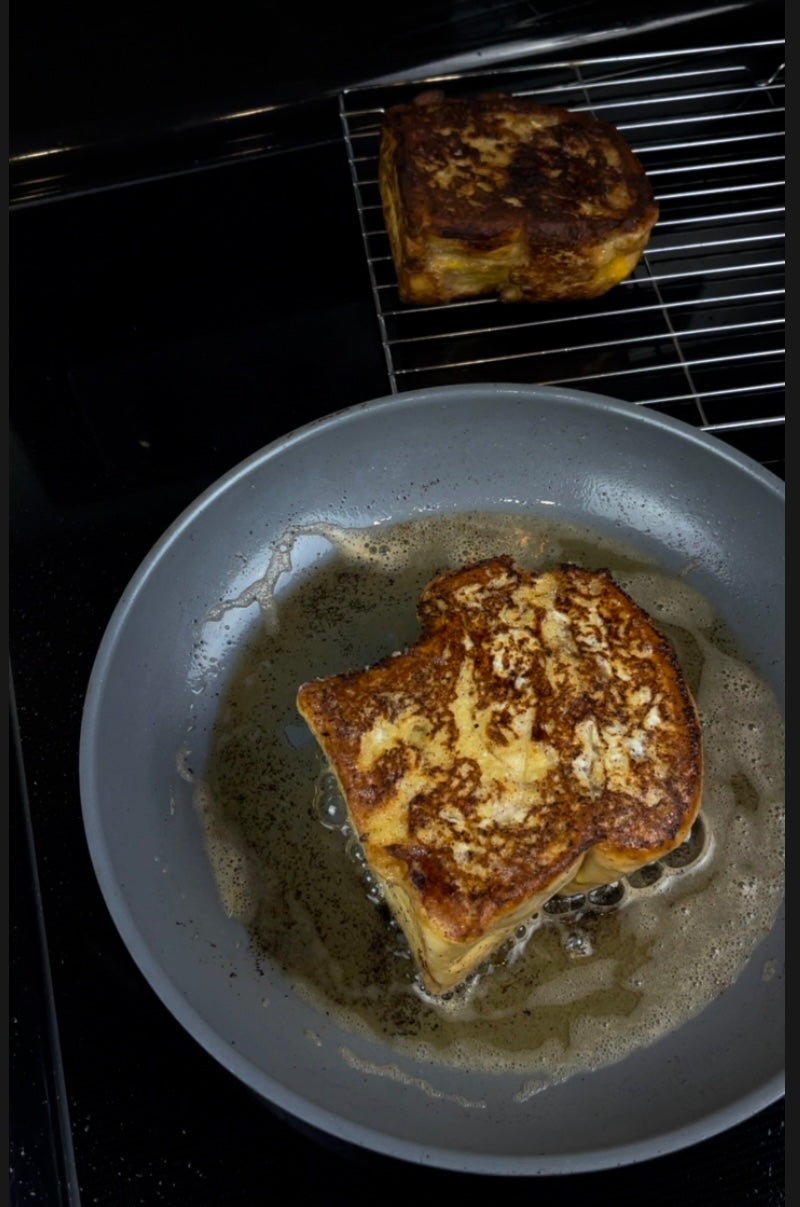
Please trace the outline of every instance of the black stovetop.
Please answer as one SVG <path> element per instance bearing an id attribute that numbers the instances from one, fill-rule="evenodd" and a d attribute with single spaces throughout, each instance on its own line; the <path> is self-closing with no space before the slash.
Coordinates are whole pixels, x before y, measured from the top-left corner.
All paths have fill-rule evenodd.
<path id="1" fill-rule="evenodd" d="M 10 1182 L 15 1204 L 254 1204 L 277 1192 L 285 1174 L 295 1201 L 385 1192 L 387 1175 L 399 1191 L 469 1192 L 482 1178 L 408 1165 L 350 1147 L 278 1114 L 222 1069 L 175 1021 L 138 971 L 110 920 L 91 866 L 82 830 L 77 764 L 82 702 L 95 652 L 112 610 L 135 569 L 165 528 L 214 479 L 270 440 L 333 410 L 388 393 L 391 387 L 342 131 L 337 90 L 357 80 L 534 33 L 560 33 L 597 19 L 595 5 L 463 3 L 409 6 L 391 34 L 376 16 L 356 41 L 321 20 L 313 37 L 295 14 L 270 40 L 268 85 L 259 77 L 258 55 L 243 32 L 202 27 L 178 54 L 178 22 L 154 51 L 143 11 L 135 25 L 52 27 L 38 45 L 32 23 L 17 16 L 11 236 L 11 742 L 20 775 L 11 777 Z M 553 1178 L 506 1180 L 499 1191 L 520 1202 L 532 1192 L 569 1202 L 613 1196 L 619 1202 L 738 1204 L 783 1202 L 783 1100 L 733 1129 L 681 1152 L 620 1170 Z M 780 443 L 769 423 L 751 446 L 742 430 L 730 438 L 776 472 L 783 472 Z M 244 142 L 216 119 L 243 106 L 253 107 Z M 782 34 L 776 5 L 756 5 L 759 35 Z M 132 86 L 145 46 L 155 82 L 143 99 Z M 303 70 L 286 68 L 294 38 L 310 37 Z M 103 108 L 93 101 L 87 78 L 116 81 Z M 124 44 L 125 68 L 115 75 L 107 55 Z M 221 68 L 213 85 L 203 76 L 214 53 Z"/>

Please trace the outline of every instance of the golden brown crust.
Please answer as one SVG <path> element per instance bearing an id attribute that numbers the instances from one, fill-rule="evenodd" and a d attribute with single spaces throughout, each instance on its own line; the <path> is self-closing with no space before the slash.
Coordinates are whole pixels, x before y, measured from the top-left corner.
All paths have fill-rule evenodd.
<path id="1" fill-rule="evenodd" d="M 614 126 L 597 118 L 503 94 L 486 94 L 469 98 L 449 98 L 436 91 L 387 110 L 382 127 L 379 177 L 382 200 L 402 301 L 437 304 L 459 297 L 498 292 L 507 300 L 583 299 L 600 295 L 629 274 L 640 257 L 659 214 L 650 183 L 637 158 Z"/>
<path id="2" fill-rule="evenodd" d="M 520 922 L 566 885 L 608 883 L 682 843 L 699 809 L 702 781 L 701 733 L 695 707 L 671 647 L 643 612 L 606 574 L 568 565 L 536 575 L 520 569 L 506 556 L 438 576 L 423 592 L 418 609 L 422 632 L 417 645 L 372 667 L 308 683 L 300 689 L 297 702 L 337 775 L 369 866 L 381 882 L 411 942 L 429 987 L 439 989 L 460 979 Z"/>

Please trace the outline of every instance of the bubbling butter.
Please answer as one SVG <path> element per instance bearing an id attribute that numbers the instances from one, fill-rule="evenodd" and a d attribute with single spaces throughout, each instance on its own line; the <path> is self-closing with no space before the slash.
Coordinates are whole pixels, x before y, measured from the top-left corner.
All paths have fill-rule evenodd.
<path id="1" fill-rule="evenodd" d="M 784 751 L 782 715 L 774 695 L 741 657 L 707 601 L 683 579 L 666 574 L 629 546 L 590 530 L 541 518 L 490 513 L 422 517 L 403 523 L 356 530 L 320 524 L 286 534 L 279 551 L 283 571 L 297 542 L 326 540 L 331 552 L 299 570 L 278 597 L 271 593 L 265 623 L 241 657 L 220 705 L 208 763 L 194 790 L 222 902 L 248 925 L 257 953 L 278 965 L 297 990 L 350 1031 L 380 1037 L 400 1053 L 448 1066 L 523 1073 L 536 1088 L 613 1062 L 681 1025 L 736 979 L 756 946 L 771 928 L 783 896 Z M 294 697 L 301 682 L 375 662 L 417 640 L 416 605 L 421 591 L 436 573 L 506 552 L 527 570 L 542 570 L 567 560 L 595 569 L 606 567 L 672 641 L 698 705 L 705 738 L 704 851 L 682 868 L 680 855 L 642 879 L 642 891 L 593 893 L 578 910 L 543 912 L 487 972 L 441 1000 L 421 990 L 406 941 L 371 881 L 316 743 L 297 716 Z"/>

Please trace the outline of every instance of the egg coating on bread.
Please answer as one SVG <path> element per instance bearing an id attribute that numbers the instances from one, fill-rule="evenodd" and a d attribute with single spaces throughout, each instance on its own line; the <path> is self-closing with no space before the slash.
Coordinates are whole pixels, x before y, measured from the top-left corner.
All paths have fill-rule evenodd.
<path id="1" fill-rule="evenodd" d="M 426 988 L 438 994 L 465 980 L 558 891 L 609 883 L 670 851 L 685 840 L 699 810 L 702 790 L 702 742 L 697 710 L 669 642 L 607 572 L 566 565 L 536 574 L 517 567 L 510 557 L 501 556 L 437 576 L 424 590 L 417 609 L 422 632 L 415 645 L 372 666 L 305 683 L 296 701 L 335 774 L 368 865 L 409 942 Z"/>
<path id="2" fill-rule="evenodd" d="M 588 113 L 539 104 L 527 98 L 494 93 L 465 98 L 448 97 L 438 90 L 421 93 L 413 103 L 391 106 L 383 117 L 379 158 L 379 187 L 402 302 L 439 305 L 460 298 L 497 293 L 506 301 L 585 300 L 600 296 L 631 274 L 640 259 L 659 213 L 650 182 L 640 161 L 614 126 Z"/>

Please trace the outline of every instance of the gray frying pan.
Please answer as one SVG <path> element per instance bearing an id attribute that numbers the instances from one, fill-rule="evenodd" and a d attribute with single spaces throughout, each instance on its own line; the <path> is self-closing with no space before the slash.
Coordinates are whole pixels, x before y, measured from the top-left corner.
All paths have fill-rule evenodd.
<path id="1" fill-rule="evenodd" d="M 97 655 L 85 703 L 80 752 L 81 793 L 86 834 L 99 884 L 121 936 L 153 989 L 188 1032 L 230 1072 L 276 1106 L 325 1131 L 382 1153 L 454 1170 L 517 1175 L 591 1170 L 642 1160 L 694 1143 L 744 1119 L 783 1094 L 783 908 L 734 981 L 684 1024 L 614 1062 L 526 1095 L 519 1072 L 491 1073 L 421 1060 L 368 1033 L 352 1032 L 292 986 L 278 962 L 255 958 L 246 927 L 222 907 L 189 782 L 207 758 L 221 690 L 270 604 L 264 593 L 284 591 L 306 567 L 287 561 L 265 575 L 291 526 L 327 523 L 358 529 L 434 513 L 509 511 L 550 515 L 618 536 L 671 574 L 686 574 L 711 603 L 781 702 L 783 697 L 783 485 L 777 478 L 724 444 L 684 424 L 609 398 L 568 390 L 503 383 L 413 391 L 344 410 L 289 434 L 232 469 L 180 515 L 140 566 L 114 612 Z"/>

